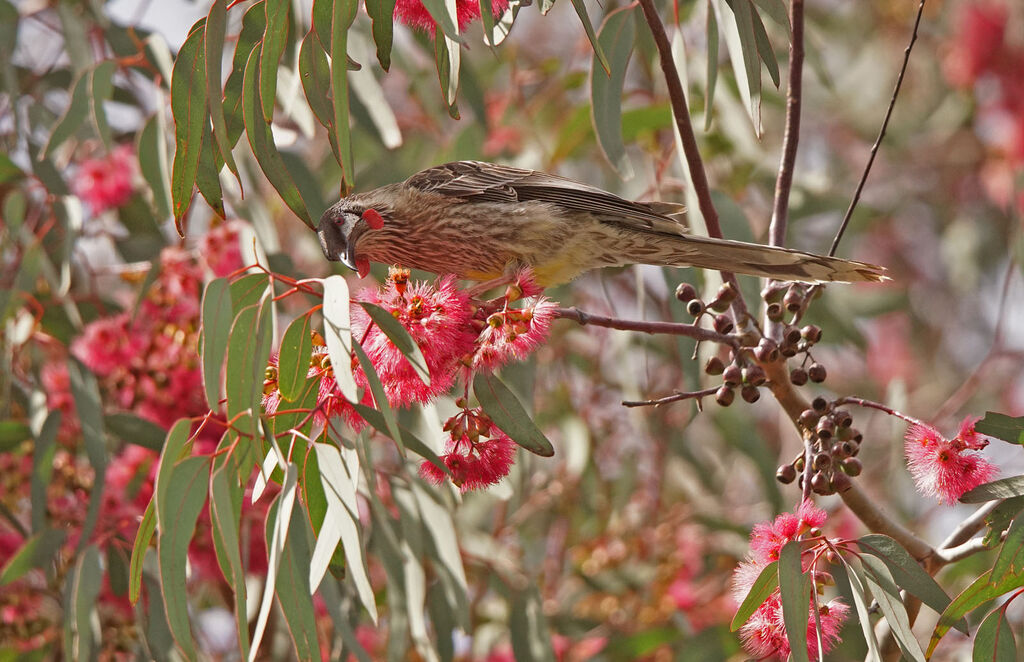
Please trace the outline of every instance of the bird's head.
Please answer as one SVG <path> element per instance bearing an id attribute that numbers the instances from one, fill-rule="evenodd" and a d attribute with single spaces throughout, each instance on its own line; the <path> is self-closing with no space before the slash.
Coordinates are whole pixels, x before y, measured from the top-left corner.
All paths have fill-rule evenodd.
<path id="1" fill-rule="evenodd" d="M 357 272 L 361 278 L 368 274 L 370 263 L 366 257 L 357 254 L 356 249 L 360 237 L 366 232 L 380 229 L 384 224 L 384 217 L 377 210 L 342 200 L 325 211 L 319 222 L 317 232 L 324 255 L 329 261 L 339 261 L 352 270 Z"/>

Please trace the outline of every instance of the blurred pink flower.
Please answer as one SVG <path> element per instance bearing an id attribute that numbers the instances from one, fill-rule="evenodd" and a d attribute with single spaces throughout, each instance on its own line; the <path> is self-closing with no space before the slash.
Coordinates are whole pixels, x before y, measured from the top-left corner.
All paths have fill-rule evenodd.
<path id="1" fill-rule="evenodd" d="M 994 479 L 998 472 L 997 468 L 975 452 L 985 448 L 988 442 L 973 429 L 978 418 L 967 417 L 961 422 L 957 437 L 948 441 L 933 427 L 923 424 L 912 424 L 905 435 L 905 451 L 909 470 L 919 491 L 933 497 L 946 504 L 953 504 L 967 491 Z"/>
<path id="2" fill-rule="evenodd" d="M 1003 46 L 1008 15 L 1008 11 L 1005 5 L 975 3 L 962 6 L 957 24 L 959 30 L 954 37 L 950 51 L 944 63 L 947 78 L 956 85 L 967 87 L 973 85 L 979 76 L 993 67 Z"/>
<path id="3" fill-rule="evenodd" d="M 222 223 L 209 231 L 200 241 L 200 256 L 212 272 L 215 277 L 224 277 L 243 267 L 239 235 L 243 222 L 239 220 L 232 220 Z"/>
<path id="4" fill-rule="evenodd" d="M 390 278 L 384 287 L 364 292 L 359 299 L 384 307 L 407 330 L 422 351 L 430 377 L 430 385 L 425 385 L 404 355 L 376 324 L 372 324 L 368 314 L 357 303 L 352 306 L 353 337 L 361 343 L 379 376 L 391 405 L 401 406 L 416 402 L 426 402 L 448 390 L 454 382 L 458 361 L 472 351 L 474 336 L 470 322 L 472 311 L 468 295 L 457 287 L 454 277 L 446 275 L 435 283 L 417 282 L 409 285 L 404 281 Z M 366 386 L 365 376 L 360 373 L 361 385 Z"/>
<path id="5" fill-rule="evenodd" d="M 119 368 L 127 368 L 142 351 L 147 343 L 146 331 L 132 327 L 130 313 L 123 313 L 110 317 L 96 319 L 85 326 L 81 335 L 74 340 L 71 346 L 71 352 L 99 377 L 106 377 Z"/>
<path id="6" fill-rule="evenodd" d="M 394 11 L 394 20 L 412 28 L 432 33 L 436 26 L 436 22 L 424 6 L 421 0 L 397 0 Z M 480 3 L 476 0 L 456 0 L 456 14 L 459 32 L 463 32 L 469 24 L 480 17 Z M 508 6 L 508 0 L 492 0 L 491 5 L 494 14 L 500 16 Z"/>
<path id="7" fill-rule="evenodd" d="M 478 410 L 468 410 L 462 414 L 452 418 L 446 426 L 450 433 L 444 451 L 440 458 L 450 471 L 452 482 L 464 492 L 474 489 L 482 489 L 498 483 L 508 473 L 514 461 L 516 445 L 510 438 Z M 426 480 L 436 485 L 443 481 L 446 475 L 441 469 L 425 460 L 420 466 L 420 475 Z"/>
<path id="8" fill-rule="evenodd" d="M 137 167 L 133 146 L 128 144 L 116 146 L 106 158 L 94 159 L 87 159 L 81 162 L 72 184 L 75 194 L 87 204 L 95 215 L 109 209 L 121 206 L 130 198 L 134 190 L 133 180 Z"/>

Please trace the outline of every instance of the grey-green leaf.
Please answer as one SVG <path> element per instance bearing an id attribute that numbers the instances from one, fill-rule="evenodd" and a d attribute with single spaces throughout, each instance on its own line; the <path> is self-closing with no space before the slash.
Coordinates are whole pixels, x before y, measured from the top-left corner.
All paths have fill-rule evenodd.
<path id="1" fill-rule="evenodd" d="M 212 281 L 206 286 L 203 297 L 201 322 L 202 334 L 202 353 L 203 381 L 208 405 L 213 410 L 218 410 L 221 396 L 221 379 L 232 321 L 231 289 L 227 278 L 219 278 Z"/>
<path id="2" fill-rule="evenodd" d="M 810 599 L 809 577 L 803 573 L 801 561 L 802 547 L 800 541 L 794 540 L 785 544 L 780 551 L 778 565 L 778 579 L 784 622 L 791 649 L 791 659 L 795 662 L 808 662 L 807 637 L 807 628 Z"/>
<path id="3" fill-rule="evenodd" d="M 535 424 L 516 396 L 496 375 L 481 373 L 475 376 L 473 382 L 473 391 L 485 412 L 489 415 L 496 425 L 514 441 L 527 450 L 541 456 L 548 457 L 555 455 L 551 443 Z"/>
<path id="4" fill-rule="evenodd" d="M 597 38 L 603 52 L 608 54 L 609 68 L 606 75 L 598 69 L 599 60 L 596 51 L 591 65 L 591 116 L 598 142 L 605 157 L 622 179 L 627 180 L 633 177 L 634 171 L 623 144 L 621 107 L 624 81 L 627 67 L 632 53 L 636 36 L 636 7 L 628 6 L 609 13 L 602 24 Z"/>
<path id="5" fill-rule="evenodd" d="M 771 562 L 762 570 L 738 608 L 730 625 L 730 630 L 734 632 L 744 625 L 752 615 L 779 586 L 778 561 Z"/>
<path id="6" fill-rule="evenodd" d="M 1012 627 L 1006 617 L 1004 608 L 997 607 L 986 617 L 978 629 L 975 635 L 972 658 L 973 662 L 1013 662 L 1017 660 L 1016 642 Z"/>
<path id="7" fill-rule="evenodd" d="M 204 46 L 205 22 L 203 18 L 203 25 L 194 28 L 179 51 L 174 67 L 171 83 L 171 104 L 175 127 L 175 140 L 176 148 L 172 166 L 171 187 L 173 214 L 180 235 L 183 231 L 182 224 L 190 204 L 197 174 L 204 126 L 207 121 L 207 102 L 205 74 L 205 50 Z"/>

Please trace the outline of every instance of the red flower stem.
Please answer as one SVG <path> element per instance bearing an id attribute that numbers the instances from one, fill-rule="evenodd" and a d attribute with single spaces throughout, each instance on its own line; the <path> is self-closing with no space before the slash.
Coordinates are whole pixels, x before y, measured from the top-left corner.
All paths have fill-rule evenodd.
<path id="1" fill-rule="evenodd" d="M 698 399 L 698 408 L 700 408 L 700 398 L 715 394 L 719 387 L 711 387 L 699 391 L 687 392 L 677 392 L 672 395 L 657 399 L 640 401 L 622 401 L 621 404 L 626 407 L 658 406 L 688 399 Z"/>
<path id="2" fill-rule="evenodd" d="M 691 324 L 666 322 L 627 320 L 590 314 L 574 307 L 572 308 L 556 308 L 553 317 L 572 320 L 583 326 L 588 325 L 631 331 L 636 331 L 652 334 L 681 335 L 698 340 L 703 340 L 727 344 L 733 347 L 738 347 L 738 337 L 723 334 Z"/>
<path id="3" fill-rule="evenodd" d="M 686 97 L 672 55 L 671 46 L 665 29 L 652 0 L 639 0 L 659 54 L 660 65 L 664 75 L 676 124 L 678 129 L 687 165 L 698 201 L 700 211 L 705 221 L 709 235 L 715 238 L 723 238 L 718 215 L 711 196 L 711 192 L 690 117 Z M 735 317 L 740 323 L 749 317 L 744 298 L 735 275 L 730 272 L 721 272 L 723 280 L 732 284 L 738 294 L 732 304 Z"/>
<path id="4" fill-rule="evenodd" d="M 924 426 L 929 426 L 922 421 L 898 411 L 886 405 L 854 396 L 846 396 L 835 400 L 835 405 L 851 404 L 867 408 L 875 409 L 913 424 Z"/>

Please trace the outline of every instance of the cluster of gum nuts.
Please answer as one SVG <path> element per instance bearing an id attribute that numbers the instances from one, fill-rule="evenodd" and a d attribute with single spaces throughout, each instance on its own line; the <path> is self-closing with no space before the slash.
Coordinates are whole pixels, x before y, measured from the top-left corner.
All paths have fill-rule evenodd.
<path id="1" fill-rule="evenodd" d="M 797 326 L 783 323 L 780 340 L 776 341 L 752 329 L 738 335 L 739 349 L 731 352 L 732 360 L 728 366 L 718 355 L 710 357 L 703 368 L 708 375 L 721 375 L 723 383 L 715 393 L 715 400 L 721 406 L 730 406 L 735 398 L 735 390 L 739 389 L 741 397 L 748 403 L 756 402 L 760 396 L 759 387 L 766 385 L 767 377 L 759 363 L 769 363 L 803 354 L 804 359 L 801 365 L 792 369 L 789 378 L 794 385 L 801 386 L 809 381 L 819 383 L 826 379 L 827 373 L 825 366 L 812 360 L 809 349 L 821 339 L 822 330 L 814 325 Z M 714 330 L 723 335 L 731 334 L 736 328 L 733 320 L 726 312 L 738 294 L 731 283 L 724 283 L 711 301 L 706 303 L 698 297 L 696 289 L 688 283 L 681 283 L 676 290 L 676 298 L 686 304 L 686 311 L 697 320 L 706 315 L 711 316 Z M 766 293 L 768 320 L 782 323 L 786 311 L 796 313 L 803 307 L 805 298 L 794 290 L 794 295 L 775 296 L 776 292 Z"/>
<path id="2" fill-rule="evenodd" d="M 812 400 L 812 407 L 801 412 L 798 421 L 811 443 L 810 471 L 807 470 L 805 454 L 801 454 L 791 462 L 777 468 L 776 479 L 785 484 L 791 483 L 800 475 L 800 487 L 809 478 L 811 491 L 820 495 L 828 495 L 847 490 L 851 485 L 850 478 L 860 475 L 863 467 L 857 456 L 864 436 L 853 426 L 852 414 L 821 397 Z"/>

